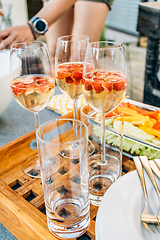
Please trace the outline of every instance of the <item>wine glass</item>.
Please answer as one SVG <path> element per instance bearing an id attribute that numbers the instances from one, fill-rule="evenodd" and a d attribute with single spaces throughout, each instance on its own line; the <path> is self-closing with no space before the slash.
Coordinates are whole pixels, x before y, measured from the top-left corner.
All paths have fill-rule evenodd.
<path id="1" fill-rule="evenodd" d="M 101 153 L 91 156 L 89 161 L 92 162 L 92 167 L 96 166 L 95 168 L 100 172 L 101 178 L 99 186 L 103 186 L 103 190 L 108 188 L 113 182 L 111 167 L 115 164 L 115 158 L 106 153 L 105 140 L 105 115 L 113 110 L 122 102 L 125 97 L 127 86 L 127 79 L 126 64 L 123 44 L 114 42 L 104 41 L 100 42 L 95 42 L 89 43 L 86 53 L 86 57 L 84 63 L 83 77 L 84 79 L 83 91 L 83 95 L 85 99 L 92 108 L 100 115 L 101 123 Z"/>
<path id="2" fill-rule="evenodd" d="M 78 119 L 78 111 L 77 100 L 82 97 L 83 72 L 83 64 L 88 43 L 89 43 L 89 37 L 81 35 L 66 35 L 68 36 L 63 36 L 58 38 L 57 43 L 55 59 L 55 73 L 56 81 L 58 86 L 62 92 L 63 93 L 68 96 L 73 100 L 74 108 L 73 113 L 74 119 Z M 93 146 L 89 146 L 89 150 L 91 154 L 94 150 Z M 65 150 L 62 154 L 66 154 Z M 74 134 L 76 134 L 76 130 L 75 129 Z"/>
<path id="3" fill-rule="evenodd" d="M 10 73 L 11 81 L 10 86 L 14 97 L 17 102 L 24 108 L 34 113 L 35 121 L 35 126 L 37 130 L 39 123 L 39 118 L 38 113 L 47 106 L 47 105 L 54 93 L 55 87 L 55 82 L 52 76 L 52 69 L 49 55 L 46 44 L 38 41 L 32 42 L 23 42 L 15 44 L 11 46 L 10 55 Z M 30 158 L 24 163 L 23 168 L 24 172 L 28 175 L 32 177 L 40 177 L 40 164 L 38 155 L 37 155 Z M 14 64 L 15 58 L 18 59 L 19 66 L 18 71 L 15 71 Z"/>

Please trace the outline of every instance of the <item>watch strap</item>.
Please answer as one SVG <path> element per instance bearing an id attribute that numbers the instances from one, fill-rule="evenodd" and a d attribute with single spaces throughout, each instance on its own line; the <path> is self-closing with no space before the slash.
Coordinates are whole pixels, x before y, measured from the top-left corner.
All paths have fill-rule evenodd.
<path id="1" fill-rule="evenodd" d="M 39 19 L 39 17 L 33 16 L 30 20 L 33 24 L 35 21 L 35 20 Z"/>
<path id="2" fill-rule="evenodd" d="M 29 22 L 27 23 L 30 28 L 31 31 L 35 41 L 37 38 L 34 30 L 32 24 L 30 24 Z"/>

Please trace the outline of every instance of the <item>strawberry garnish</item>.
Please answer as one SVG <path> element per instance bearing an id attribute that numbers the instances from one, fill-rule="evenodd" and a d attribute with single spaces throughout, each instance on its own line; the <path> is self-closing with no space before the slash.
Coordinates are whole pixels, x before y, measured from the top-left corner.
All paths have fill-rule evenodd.
<path id="1" fill-rule="evenodd" d="M 122 79 L 116 79 L 113 83 L 113 88 L 115 91 L 119 91 L 127 89 L 126 88 L 126 82 L 124 78 Z"/>
<path id="2" fill-rule="evenodd" d="M 19 85 L 20 85 L 22 84 L 18 81 L 14 81 L 14 79 L 11 83 L 11 87 L 12 89 L 18 86 Z"/>
<path id="3" fill-rule="evenodd" d="M 32 75 L 29 75 L 24 78 L 20 78 L 19 81 L 19 82 L 27 85 L 30 84 L 34 83 L 35 79 L 36 78 Z"/>
<path id="4" fill-rule="evenodd" d="M 13 81 L 11 84 L 11 88 L 13 92 L 15 95 L 15 96 L 19 96 L 25 89 L 26 87 L 27 86 L 23 84 L 18 81 Z"/>
<path id="5" fill-rule="evenodd" d="M 71 75 L 67 68 L 66 67 L 62 66 L 64 67 L 62 68 L 59 67 L 63 67 L 61 66 L 59 66 L 56 72 L 56 78 L 60 80 L 64 79 L 65 78 L 70 76 Z"/>
<path id="6" fill-rule="evenodd" d="M 37 84 L 49 84 L 49 80 L 48 79 L 40 78 L 36 80 Z"/>
<path id="7" fill-rule="evenodd" d="M 35 80 L 44 78 L 41 76 L 34 76 L 34 78 Z"/>
<path id="8" fill-rule="evenodd" d="M 93 83 L 92 81 L 92 86 L 96 94 L 99 94 L 104 91 L 104 89 L 102 85 L 102 81 L 98 82 L 99 81 L 94 81 Z"/>
<path id="9" fill-rule="evenodd" d="M 76 63 L 78 64 L 74 64 L 74 67 L 83 69 L 83 63 Z"/>
<path id="10" fill-rule="evenodd" d="M 74 84 L 78 86 L 78 85 L 82 84 L 83 78 L 82 80 L 83 63 L 71 63 L 67 64 L 58 66 L 56 74 L 56 78 L 59 80 L 61 80 L 65 78 L 66 83 L 69 84 Z"/>
<path id="11" fill-rule="evenodd" d="M 84 84 L 84 89 L 88 91 L 92 90 L 93 88 L 90 82 L 86 80 Z"/>
<path id="12" fill-rule="evenodd" d="M 41 94 L 42 94 L 48 91 L 49 87 L 47 84 L 47 86 L 43 85 L 38 85 L 40 86 L 36 87 L 36 92 L 40 93 Z"/>
<path id="13" fill-rule="evenodd" d="M 86 73 L 84 77 L 86 79 L 91 80 L 93 77 L 93 73 Z"/>
<path id="14" fill-rule="evenodd" d="M 110 81 L 104 81 L 102 84 L 102 85 L 107 92 L 108 93 L 110 93 L 113 89 L 113 83 Z"/>
<path id="15" fill-rule="evenodd" d="M 84 77 L 83 79 L 82 77 L 82 85 L 84 85 L 85 81 Z"/>
<path id="16" fill-rule="evenodd" d="M 71 76 L 74 81 L 75 85 L 79 85 L 81 83 L 82 77 L 82 72 L 75 71 L 71 73 L 73 74 Z"/>
<path id="17" fill-rule="evenodd" d="M 36 85 L 32 84 L 33 85 L 29 85 L 24 92 L 25 95 L 31 94 L 31 93 L 35 92 L 36 88 Z"/>
<path id="18" fill-rule="evenodd" d="M 14 94 L 16 95 L 14 96 L 19 96 L 23 91 L 25 89 L 18 88 L 14 88 L 15 89 L 12 89 Z"/>
<path id="19" fill-rule="evenodd" d="M 73 84 L 74 82 L 74 80 L 70 77 L 66 77 L 65 80 L 67 84 Z"/>
<path id="20" fill-rule="evenodd" d="M 82 73 L 77 71 L 72 72 L 72 75 L 71 76 L 75 81 L 78 80 L 82 79 Z"/>
<path id="21" fill-rule="evenodd" d="M 70 71 L 75 68 L 75 65 L 71 64 L 68 64 L 64 66 Z"/>

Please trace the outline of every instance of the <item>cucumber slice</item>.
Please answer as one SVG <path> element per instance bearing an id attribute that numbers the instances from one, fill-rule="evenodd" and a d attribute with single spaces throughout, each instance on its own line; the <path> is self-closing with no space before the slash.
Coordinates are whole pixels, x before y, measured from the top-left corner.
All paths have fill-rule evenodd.
<path id="1" fill-rule="evenodd" d="M 157 150 L 150 148 L 146 148 L 148 149 L 141 154 L 143 156 L 147 156 L 150 160 L 150 156 L 154 154 L 156 151 Z"/>
<path id="2" fill-rule="evenodd" d="M 136 144 L 134 142 L 125 138 L 123 138 L 123 150 L 128 151 L 129 152 L 134 144 Z"/>
<path id="3" fill-rule="evenodd" d="M 153 140 L 152 138 L 150 142 L 156 145 L 160 145 L 160 140 L 157 138 L 153 138 Z"/>
<path id="4" fill-rule="evenodd" d="M 142 130 L 137 127 L 136 127 L 132 124 L 128 122 L 124 122 L 124 129 L 123 133 L 126 134 L 130 135 L 137 138 L 137 137 L 143 140 L 150 140 L 154 138 L 154 136 L 150 134 L 149 134 Z"/>
<path id="5" fill-rule="evenodd" d="M 133 154 L 134 152 L 138 155 L 140 153 L 140 149 L 144 146 L 143 145 L 138 143 L 134 143 L 133 147 L 132 145 L 131 154 Z"/>
<path id="6" fill-rule="evenodd" d="M 115 146 L 120 147 L 122 143 L 121 139 L 119 137 L 115 137 L 113 142 L 111 143 Z"/>
<path id="7" fill-rule="evenodd" d="M 149 156 L 149 159 L 155 159 L 160 157 L 160 151 L 156 151 L 156 152 Z"/>
<path id="8" fill-rule="evenodd" d="M 109 145 L 110 144 L 115 142 L 117 137 L 115 135 L 111 134 L 110 136 L 106 137 L 106 141 Z"/>

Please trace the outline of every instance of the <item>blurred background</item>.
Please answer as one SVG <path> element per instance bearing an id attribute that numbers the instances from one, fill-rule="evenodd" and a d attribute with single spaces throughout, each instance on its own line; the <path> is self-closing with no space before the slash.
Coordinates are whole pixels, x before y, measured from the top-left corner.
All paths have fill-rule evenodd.
<path id="1" fill-rule="evenodd" d="M 152 36 L 155 41 L 154 46 L 150 46 L 150 48 L 154 48 L 154 51 L 156 51 L 156 57 L 154 52 L 151 58 L 154 58 L 150 64 L 152 64 L 152 79 L 146 79 L 147 65 L 146 67 L 148 44 L 148 38 L 150 37 L 148 33 L 142 30 L 138 30 L 139 20 L 141 10 L 139 5 L 147 4 L 147 8 L 151 9 L 151 13 L 154 8 L 154 12 L 159 14 L 160 8 L 160 0 L 158 1 L 124 0 L 114 0 L 113 6 L 105 23 L 104 29 L 102 35 L 101 40 L 111 40 L 121 42 L 125 45 L 125 50 L 127 63 L 128 75 L 128 84 L 127 97 L 128 97 L 134 100 L 158 106 L 160 106 L 160 102 L 159 100 L 160 94 L 159 81 L 157 78 L 157 72 L 159 68 L 158 62 L 159 48 L 159 37 Z M 42 0 L 2 0 L 2 4 L 4 9 L 7 4 L 10 4 L 11 7 L 10 12 L 10 25 L 17 25 L 25 23 L 33 16 L 42 8 Z M 3 29 L 8 27 L 8 25 L 3 23 L 3 18 L 2 21 L 2 27 Z M 39 39 L 45 42 L 45 38 L 44 36 Z M 143 29 L 143 24 L 140 20 L 141 29 Z M 154 24 L 158 24 L 154 18 Z M 148 89 L 148 85 L 147 81 L 149 81 L 149 91 Z M 149 41 L 152 42 L 152 37 Z M 157 81 L 159 83 L 154 83 Z M 152 16 L 151 19 L 152 22 Z"/>

